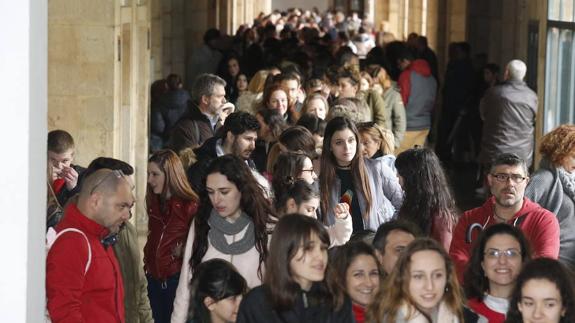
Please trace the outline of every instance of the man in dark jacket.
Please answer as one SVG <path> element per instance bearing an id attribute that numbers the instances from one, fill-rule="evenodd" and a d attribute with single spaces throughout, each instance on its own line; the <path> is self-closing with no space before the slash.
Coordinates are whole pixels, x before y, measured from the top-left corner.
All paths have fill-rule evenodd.
<path id="1" fill-rule="evenodd" d="M 190 103 L 188 113 L 177 122 L 172 131 L 169 142 L 167 146 L 177 153 L 186 148 L 195 148 L 201 145 L 208 139 L 214 136 L 215 132 L 221 125 L 219 117 L 219 111 L 226 102 L 225 95 L 225 90 L 226 82 L 221 78 L 212 74 L 201 74 L 196 80 L 192 89 L 192 100 Z"/>
<path id="2" fill-rule="evenodd" d="M 504 76 L 505 82 L 489 89 L 481 100 L 480 113 L 484 122 L 479 159 L 482 165 L 489 165 L 494 157 L 504 152 L 516 154 L 526 161 L 527 165 L 531 166 L 533 158 L 534 140 L 534 128 L 538 102 L 537 94 L 530 89 L 523 80 L 526 73 L 526 64 L 519 60 L 513 60 L 507 65 Z"/>
<path id="3" fill-rule="evenodd" d="M 251 155 L 255 148 L 255 143 L 257 139 L 257 133 L 260 128 L 260 125 L 256 117 L 247 112 L 239 111 L 231 114 L 227 117 L 225 123 L 216 136 L 209 139 L 200 147 L 194 150 L 198 161 L 188 169 L 188 178 L 195 192 L 200 192 L 202 188 L 201 181 L 210 162 L 217 157 L 227 154 L 232 154 L 237 156 L 246 161 L 246 162 L 251 169 L 255 170 L 255 165 L 251 159 Z"/>
<path id="4" fill-rule="evenodd" d="M 437 83 L 431 72 L 429 65 L 424 59 L 413 59 L 412 53 L 407 49 L 403 49 L 399 54 L 397 59 L 399 67 L 402 71 L 399 77 L 398 84 L 406 111 L 406 131 L 402 142 L 396 154 L 408 149 L 416 145 L 423 146 L 431 128 L 432 118 L 436 95 Z"/>
<path id="5" fill-rule="evenodd" d="M 150 137 L 154 142 L 153 149 L 156 150 L 162 149 L 165 143 L 169 140 L 169 136 L 174 126 L 187 111 L 190 98 L 188 91 L 182 88 L 182 84 L 181 77 L 176 74 L 171 74 L 166 77 L 167 92 L 163 94 L 157 99 L 152 101 L 150 119 Z"/>

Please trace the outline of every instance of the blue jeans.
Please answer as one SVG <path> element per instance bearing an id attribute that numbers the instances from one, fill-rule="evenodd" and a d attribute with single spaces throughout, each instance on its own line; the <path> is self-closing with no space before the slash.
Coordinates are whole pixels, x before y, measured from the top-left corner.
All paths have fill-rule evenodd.
<path id="1" fill-rule="evenodd" d="M 157 280 L 148 275 L 146 275 L 148 283 L 148 295 L 153 316 L 155 323 L 170 323 L 172 311 L 180 274 L 178 273 L 163 281 Z"/>

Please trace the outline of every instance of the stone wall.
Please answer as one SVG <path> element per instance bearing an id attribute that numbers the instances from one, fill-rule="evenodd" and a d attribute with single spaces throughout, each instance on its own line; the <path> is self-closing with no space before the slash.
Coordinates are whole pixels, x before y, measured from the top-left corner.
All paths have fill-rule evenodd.
<path id="1" fill-rule="evenodd" d="M 72 1 L 52 0 L 48 2 L 48 130 L 64 129 L 71 133 L 76 143 L 76 163 L 85 166 L 96 157 L 105 156 L 121 159 L 133 165 L 136 171 L 135 181 L 137 202 L 134 221 L 140 228 L 145 226 L 144 200 L 146 185 L 148 130 L 148 101 L 150 65 L 150 10 L 145 0 L 132 1 L 106 0 L 99 1 L 81 0 Z"/>

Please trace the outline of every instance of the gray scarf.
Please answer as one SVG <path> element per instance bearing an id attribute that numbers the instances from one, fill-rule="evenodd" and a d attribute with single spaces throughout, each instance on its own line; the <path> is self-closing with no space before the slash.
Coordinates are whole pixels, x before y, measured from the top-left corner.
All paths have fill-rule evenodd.
<path id="1" fill-rule="evenodd" d="M 566 194 L 575 202 L 575 174 L 568 173 L 562 168 L 564 167 L 558 167 L 558 172 L 559 178 Z"/>
<path id="2" fill-rule="evenodd" d="M 255 244 L 255 234 L 254 223 L 248 215 L 242 212 L 239 218 L 233 223 L 228 222 L 225 218 L 218 214 L 216 210 L 212 208 L 208 221 L 210 228 L 208 235 L 211 243 L 214 247 L 218 251 L 228 255 L 236 255 L 244 253 L 251 249 Z M 246 226 L 248 227 L 242 239 L 239 240 L 232 243 L 228 243 L 224 235 L 235 235 L 242 231 Z"/>

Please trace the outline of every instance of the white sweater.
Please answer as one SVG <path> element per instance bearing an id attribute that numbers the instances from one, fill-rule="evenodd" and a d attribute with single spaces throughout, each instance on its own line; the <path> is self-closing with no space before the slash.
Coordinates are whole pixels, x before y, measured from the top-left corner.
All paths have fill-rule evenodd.
<path id="1" fill-rule="evenodd" d="M 190 283 L 192 275 L 189 263 L 191 257 L 195 231 L 195 221 L 193 221 L 189 231 L 187 239 L 181 272 L 174 302 L 174 307 L 171 318 L 171 323 L 186 323 L 188 314 L 190 301 Z M 258 276 L 259 258 L 259 253 L 254 247 L 243 254 L 235 255 L 230 255 L 224 254 L 214 248 L 208 237 L 208 248 L 206 253 L 202 259 L 202 262 L 216 258 L 225 260 L 233 264 L 241 275 L 246 279 L 249 289 L 261 285 L 261 280 Z M 226 240 L 230 243 L 238 240 L 242 238 L 247 230 L 247 226 L 241 232 L 235 235 L 225 235 Z"/>

